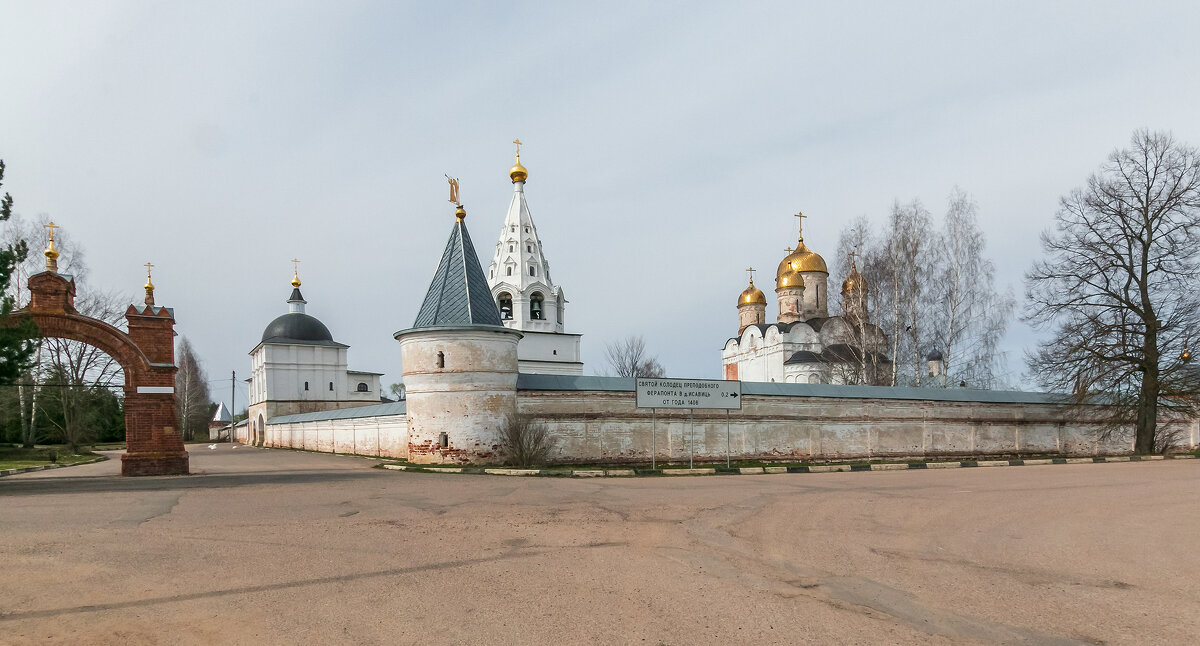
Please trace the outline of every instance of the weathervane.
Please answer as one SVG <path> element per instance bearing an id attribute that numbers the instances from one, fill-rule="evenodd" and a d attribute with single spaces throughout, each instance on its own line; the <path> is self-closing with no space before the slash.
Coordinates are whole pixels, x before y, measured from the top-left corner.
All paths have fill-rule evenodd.
<path id="1" fill-rule="evenodd" d="M 449 201 L 457 206 L 455 213 L 456 217 L 456 221 L 462 223 L 465 219 L 466 213 L 459 196 L 459 178 L 452 178 L 447 173 L 445 176 L 450 186 L 450 196 Z"/>

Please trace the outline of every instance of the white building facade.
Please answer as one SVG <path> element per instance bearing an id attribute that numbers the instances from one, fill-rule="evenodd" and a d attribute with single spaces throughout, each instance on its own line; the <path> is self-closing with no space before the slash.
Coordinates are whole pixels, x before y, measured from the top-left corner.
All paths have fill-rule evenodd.
<path id="1" fill-rule="evenodd" d="M 488 284 L 505 327 L 519 331 L 524 335 L 518 345 L 519 370 L 524 373 L 580 375 L 584 372 L 580 357 L 580 335 L 565 333 L 565 308 L 567 301 L 561 288 L 553 282 L 547 261 L 525 197 L 524 188 L 529 173 L 521 164 L 518 151 L 516 164 L 510 170 L 514 191 L 488 272 Z"/>
<path id="2" fill-rule="evenodd" d="M 252 366 L 249 382 L 249 417 L 251 430 L 257 434 L 265 423 L 274 416 L 367 405 L 380 403 L 380 373 L 349 370 L 347 353 L 349 346 L 335 341 L 328 329 L 323 323 L 305 312 L 306 302 L 301 294 L 299 275 L 294 275 L 292 282 L 293 290 L 288 301 L 289 312 L 276 318 L 265 329 L 260 342 L 250 353 Z"/>

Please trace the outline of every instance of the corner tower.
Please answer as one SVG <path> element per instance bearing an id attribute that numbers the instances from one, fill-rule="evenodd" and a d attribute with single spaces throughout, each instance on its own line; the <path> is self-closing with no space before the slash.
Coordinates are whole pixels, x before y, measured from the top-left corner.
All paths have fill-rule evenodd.
<path id="1" fill-rule="evenodd" d="M 565 334 L 565 306 L 567 302 L 561 288 L 553 282 L 540 239 L 524 194 L 529 171 L 520 163 L 520 139 L 514 141 L 517 146 L 516 162 L 509 172 L 514 191 L 488 272 L 488 285 L 504 326 L 525 334 L 518 348 L 521 372 L 532 373 L 581 375 L 584 369 L 580 359 L 580 334 Z"/>
<path id="2" fill-rule="evenodd" d="M 465 224 L 466 211 L 457 199 L 457 180 L 451 180 L 451 201 L 456 204 L 456 220 L 433 279 L 412 327 L 393 334 L 400 343 L 403 380 L 407 394 L 408 460 L 418 463 L 485 463 L 498 461 L 499 432 L 506 417 L 516 413 L 516 386 L 520 332 L 504 326 L 492 297 Z"/>

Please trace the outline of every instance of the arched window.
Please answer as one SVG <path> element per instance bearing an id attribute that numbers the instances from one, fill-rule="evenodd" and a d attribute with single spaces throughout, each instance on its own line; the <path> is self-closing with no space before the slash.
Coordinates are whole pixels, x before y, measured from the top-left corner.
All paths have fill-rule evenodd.
<path id="1" fill-rule="evenodd" d="M 369 392 L 369 386 L 364 382 L 359 382 L 356 388 L 357 392 Z"/>
<path id="2" fill-rule="evenodd" d="M 506 275 L 508 276 L 512 276 L 512 267 L 510 266 L 508 267 L 506 267 Z"/>
<path id="3" fill-rule="evenodd" d="M 445 354 L 440 350 L 437 354 L 437 368 L 445 368 Z"/>
<path id="4" fill-rule="evenodd" d="M 536 276 L 536 268 L 534 265 L 530 265 L 529 268 L 529 275 L 532 276 Z"/>
<path id="5" fill-rule="evenodd" d="M 810 374 L 808 379 L 808 383 L 813 384 L 817 384 L 821 383 L 820 375 L 815 374 Z"/>
<path id="6" fill-rule="evenodd" d="M 527 245 L 527 251 L 528 253 L 532 253 L 532 245 L 528 244 Z"/>
<path id="7" fill-rule="evenodd" d="M 334 390 L 334 382 L 330 381 L 332 382 L 329 382 L 329 390 L 332 391 Z"/>
<path id="8" fill-rule="evenodd" d="M 503 292 L 498 295 L 498 305 L 502 320 L 511 320 L 513 317 L 513 309 L 512 296 L 507 292 Z"/>
<path id="9" fill-rule="evenodd" d="M 511 244 L 509 246 L 509 251 L 510 253 L 514 251 L 514 246 L 515 245 Z"/>
<path id="10" fill-rule="evenodd" d="M 531 320 L 544 320 L 543 295 L 539 292 L 534 292 L 530 298 L 530 316 Z"/>
<path id="11" fill-rule="evenodd" d="M 309 383 L 310 382 L 306 381 L 304 383 L 304 390 L 307 391 L 309 390 Z"/>

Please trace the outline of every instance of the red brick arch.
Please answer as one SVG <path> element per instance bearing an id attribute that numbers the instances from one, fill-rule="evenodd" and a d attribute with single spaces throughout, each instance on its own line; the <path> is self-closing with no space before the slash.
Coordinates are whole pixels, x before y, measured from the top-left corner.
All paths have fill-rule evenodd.
<path id="1" fill-rule="evenodd" d="M 126 452 L 122 457 L 122 474 L 127 476 L 189 474 L 189 458 L 177 425 L 174 388 L 174 320 L 172 310 L 164 307 L 131 305 L 126 312 L 129 333 L 125 333 L 109 324 L 79 314 L 74 308 L 75 286 L 73 279 L 48 271 L 30 277 L 28 282 L 31 295 L 30 304 L 15 314 L 33 319 L 41 337 L 70 339 L 93 346 L 107 353 L 122 366 L 125 379 Z"/>

